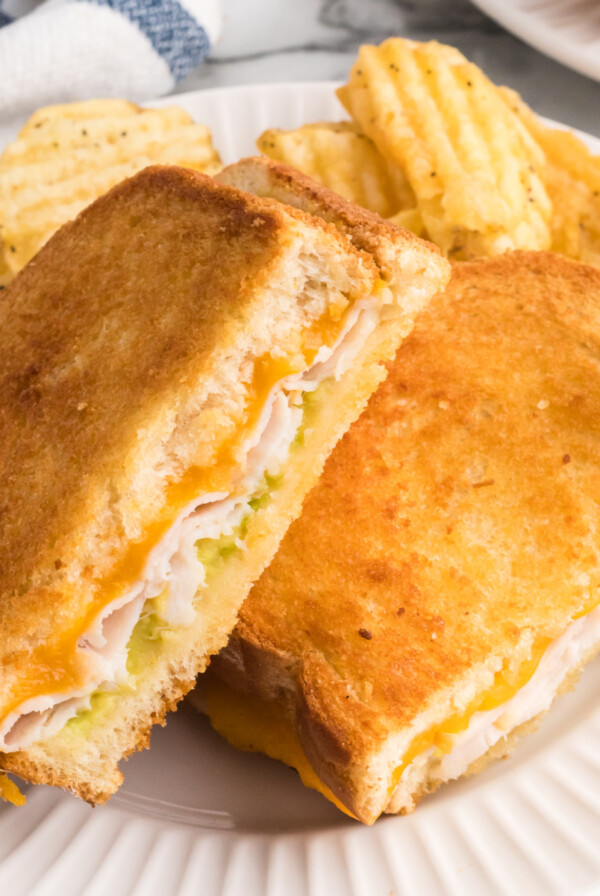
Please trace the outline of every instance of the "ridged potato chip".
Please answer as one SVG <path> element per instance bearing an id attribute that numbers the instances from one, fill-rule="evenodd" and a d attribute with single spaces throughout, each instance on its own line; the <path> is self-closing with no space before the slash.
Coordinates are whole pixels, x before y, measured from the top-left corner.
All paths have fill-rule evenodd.
<path id="1" fill-rule="evenodd" d="M 423 238 L 429 238 L 421 216 L 419 211 L 416 207 L 400 210 L 387 220 L 410 231 Z"/>
<path id="2" fill-rule="evenodd" d="M 177 164 L 212 174 L 220 169 L 220 159 L 213 147 L 210 133 L 205 126 L 194 123 L 188 114 L 180 108 L 144 109 L 123 100 L 94 100 L 42 108 L 35 113 L 0 157 L 0 233 L 4 242 L 6 263 L 13 274 L 19 271 L 58 228 L 118 182 L 150 164 L 159 163 Z"/>
<path id="3" fill-rule="evenodd" d="M 352 122 L 326 122 L 306 125 L 294 130 L 271 129 L 264 132 L 256 141 L 260 151 L 271 158 L 291 165 L 346 198 L 384 217 L 389 217 L 402 209 L 416 206 L 414 194 L 401 168 L 386 161 L 369 138 Z"/>
<path id="4" fill-rule="evenodd" d="M 550 245 L 550 219 L 553 208 L 539 173 L 545 164 L 544 154 L 491 82 L 456 49 L 433 42 L 422 44 L 393 37 L 379 46 L 362 46 L 348 82 L 337 94 L 359 127 L 372 139 L 380 152 L 404 171 L 417 199 L 416 204 L 429 237 L 448 255 L 454 258 L 468 258 L 478 255 L 494 255 L 510 249 L 547 249 Z"/>
<path id="5" fill-rule="evenodd" d="M 593 155 L 586 145 L 574 133 L 547 127 L 523 101 L 517 93 L 507 88 L 500 88 L 502 95 L 546 155 L 547 163 L 543 178 L 554 208 L 551 224 L 552 240 L 551 249 L 580 261 L 600 267 L 600 156 Z"/>

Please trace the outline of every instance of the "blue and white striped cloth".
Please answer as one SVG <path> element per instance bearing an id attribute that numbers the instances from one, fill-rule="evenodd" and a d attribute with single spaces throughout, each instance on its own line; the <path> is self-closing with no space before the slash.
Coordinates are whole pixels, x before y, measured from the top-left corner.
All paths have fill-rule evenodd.
<path id="1" fill-rule="evenodd" d="M 28 115 L 36 108 L 46 104 L 87 98 L 116 96 L 134 100 L 143 100 L 169 93 L 178 82 L 203 60 L 220 33 L 221 21 L 219 0 L 42 0 L 0 0 L 0 123 Z"/>

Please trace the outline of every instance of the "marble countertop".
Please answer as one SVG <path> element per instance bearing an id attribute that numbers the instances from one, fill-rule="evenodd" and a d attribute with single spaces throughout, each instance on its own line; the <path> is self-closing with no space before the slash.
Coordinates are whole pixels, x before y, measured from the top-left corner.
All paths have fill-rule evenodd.
<path id="1" fill-rule="evenodd" d="M 206 62 L 179 85 L 178 91 L 250 83 L 286 81 L 344 80 L 361 43 L 379 41 L 395 33 L 421 40 L 436 39 L 457 46 L 495 82 L 512 86 L 539 113 L 600 136 L 600 83 L 582 76 L 538 52 L 514 37 L 476 9 L 468 0 L 301 0 L 223 0 L 224 25 L 221 39 Z"/>

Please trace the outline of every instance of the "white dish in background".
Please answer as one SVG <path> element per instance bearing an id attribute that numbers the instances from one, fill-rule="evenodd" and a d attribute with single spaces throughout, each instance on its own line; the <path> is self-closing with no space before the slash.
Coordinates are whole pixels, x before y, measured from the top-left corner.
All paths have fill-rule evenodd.
<path id="1" fill-rule="evenodd" d="M 596 80 L 600 80 L 600 5 L 597 0 L 472 0 L 480 9 L 523 40 L 542 52 L 569 67 Z"/>
<path id="2" fill-rule="evenodd" d="M 107 806 L 93 810 L 73 797 L 51 788 L 28 788 L 26 808 L 0 807 L 0 894 L 14 896 L 290 896 L 546 896 L 584 896 L 600 884 L 600 661 L 589 666 L 574 693 L 559 700 L 536 734 L 524 741 L 510 760 L 495 763 L 481 775 L 451 784 L 422 802 L 413 816 L 383 818 L 369 829 L 351 821 L 316 793 L 303 787 L 294 771 L 261 755 L 240 753 L 227 745 L 210 728 L 207 721 L 184 706 L 152 735 L 152 748 L 124 763 L 125 784 Z M 192 93 L 162 101 L 179 103 L 212 128 L 216 146 L 227 163 L 255 151 L 254 140 L 267 126 L 293 127 L 305 122 L 345 118 L 329 83 L 247 86 Z M 600 148 L 600 143 L 589 137 L 590 146 Z"/>

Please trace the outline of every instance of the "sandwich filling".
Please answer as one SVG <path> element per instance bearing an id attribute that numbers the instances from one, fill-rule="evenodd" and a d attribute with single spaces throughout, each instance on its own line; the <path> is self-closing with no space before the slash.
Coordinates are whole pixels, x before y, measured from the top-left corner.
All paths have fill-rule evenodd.
<path id="1" fill-rule="evenodd" d="M 251 428 L 246 431 L 241 453 L 243 457 L 230 490 L 198 494 L 187 502 L 174 521 L 146 554 L 140 575 L 124 593 L 104 604 L 79 634 L 71 648 L 71 657 L 83 674 L 65 676 L 61 682 L 53 669 L 48 670 L 49 680 L 58 685 L 52 692 L 39 674 L 22 683 L 20 696 L 5 708 L 0 726 L 0 751 L 8 753 L 24 749 L 59 732 L 68 721 L 81 711 L 89 708 L 92 695 L 117 689 L 128 680 L 127 664 L 130 640 L 135 627 L 146 615 L 153 614 L 167 627 L 191 626 L 199 610 L 197 596 L 206 582 L 206 545 L 233 538 L 236 545 L 242 548 L 245 523 L 281 472 L 290 449 L 302 428 L 304 398 L 329 378 L 339 379 L 351 366 L 377 325 L 386 296 L 381 288 L 376 297 L 355 302 L 341 319 L 337 337 L 332 345 L 322 345 L 303 371 L 287 373 L 271 384 Z M 272 366 L 281 371 L 281 361 Z"/>

